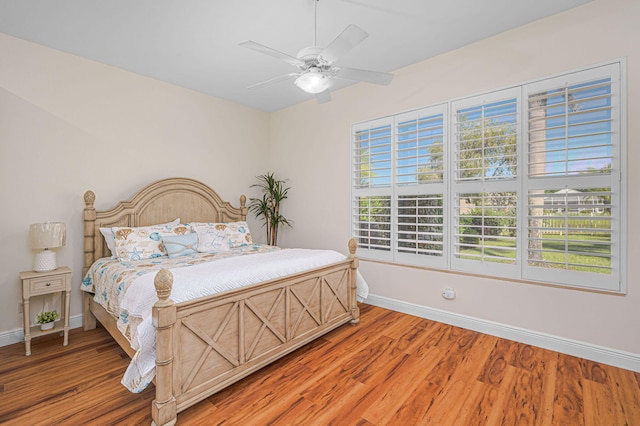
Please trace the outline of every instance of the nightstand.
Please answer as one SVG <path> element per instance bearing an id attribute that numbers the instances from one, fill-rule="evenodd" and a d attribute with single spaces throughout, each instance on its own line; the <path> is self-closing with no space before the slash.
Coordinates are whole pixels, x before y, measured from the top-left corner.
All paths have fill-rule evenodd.
<path id="1" fill-rule="evenodd" d="M 20 273 L 20 279 L 22 283 L 23 297 L 24 333 L 26 352 L 26 356 L 31 355 L 31 339 L 38 336 L 58 332 L 62 330 L 64 334 L 64 346 L 68 345 L 71 280 L 71 269 L 68 267 L 60 267 L 54 270 L 45 272 L 24 271 Z M 63 315 L 51 330 L 41 331 L 39 325 L 30 325 L 30 298 L 34 296 L 38 296 L 56 293 L 58 292 L 62 293 L 63 299 Z"/>

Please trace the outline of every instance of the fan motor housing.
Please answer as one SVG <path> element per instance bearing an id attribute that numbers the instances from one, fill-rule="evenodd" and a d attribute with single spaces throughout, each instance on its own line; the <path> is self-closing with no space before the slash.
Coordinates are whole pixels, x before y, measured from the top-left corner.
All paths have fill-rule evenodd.
<path id="1" fill-rule="evenodd" d="M 306 47 L 302 49 L 298 52 L 296 57 L 306 63 L 304 69 L 308 69 L 312 67 L 318 68 L 324 71 L 328 70 L 331 66 L 331 64 L 323 60 L 320 55 L 324 49 L 319 47 L 310 47 Z"/>

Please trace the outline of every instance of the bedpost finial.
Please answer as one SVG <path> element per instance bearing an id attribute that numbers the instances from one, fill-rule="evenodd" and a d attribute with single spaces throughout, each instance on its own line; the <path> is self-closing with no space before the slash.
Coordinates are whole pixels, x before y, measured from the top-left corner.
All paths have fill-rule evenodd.
<path id="1" fill-rule="evenodd" d="M 84 195 L 84 201 L 86 206 L 88 207 L 93 206 L 93 205 L 95 201 L 95 193 L 91 190 L 87 190 Z"/>
<path id="2" fill-rule="evenodd" d="M 355 256 L 357 248 L 357 242 L 355 238 L 351 238 L 348 243 L 349 251 L 351 256 Z"/>
<path id="3" fill-rule="evenodd" d="M 156 275 L 154 279 L 154 284 L 159 301 L 156 304 L 156 306 L 162 306 L 171 305 L 173 302 L 169 298 L 171 291 L 173 283 L 173 275 L 168 269 L 162 268 Z"/>
<path id="4" fill-rule="evenodd" d="M 246 197 L 243 193 L 240 197 L 240 203 L 242 208 L 244 208 L 246 205 Z"/>

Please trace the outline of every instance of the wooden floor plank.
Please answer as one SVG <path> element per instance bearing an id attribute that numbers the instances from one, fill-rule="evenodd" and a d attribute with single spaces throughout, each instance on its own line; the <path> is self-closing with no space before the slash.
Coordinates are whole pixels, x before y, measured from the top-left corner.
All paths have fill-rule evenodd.
<path id="1" fill-rule="evenodd" d="M 344 425 L 381 426 L 436 424 L 443 425 L 640 425 L 640 374 L 598 363 L 363 304 L 361 308 L 361 323 L 357 326 L 345 325 L 212 396 L 178 415 L 178 425 Z M 154 395 L 153 384 L 140 394 L 130 394 L 119 382 L 130 360 L 102 328 L 90 331 L 72 330 L 69 346 L 64 347 L 59 336 L 44 336 L 32 341 L 32 356 L 24 357 L 24 344 L 0 347 L 0 425 L 138 425 L 151 423 L 150 405 Z"/>
<path id="2" fill-rule="evenodd" d="M 556 376 L 548 376 L 546 372 L 551 360 L 552 352 L 517 342 L 514 346 L 514 351 L 511 363 L 516 369 L 512 393 L 506 403 L 512 409 L 503 415 L 503 424 L 532 424 L 539 425 L 551 420 L 545 412 L 545 404 L 552 399 L 545 400 L 545 390 L 549 387 L 546 381 L 553 381 Z"/>
<path id="3" fill-rule="evenodd" d="M 408 354 L 405 354 L 391 365 L 384 369 L 379 374 L 372 378 L 379 386 L 361 386 L 351 398 L 351 405 L 343 404 L 337 411 L 333 411 L 334 419 L 340 419 L 347 424 L 354 424 L 365 418 L 370 422 L 374 424 L 380 423 L 379 419 L 380 414 L 393 413 L 412 390 L 414 382 L 412 378 L 416 369 L 420 368 L 422 359 Z M 331 419 L 324 412 L 317 419 L 330 423 Z"/>
<path id="4" fill-rule="evenodd" d="M 494 385 L 498 385 L 503 381 L 507 366 L 512 365 L 512 357 L 514 342 L 502 339 L 497 339 L 493 349 L 482 369 L 477 379 L 479 381 L 486 384 Z"/>
<path id="5" fill-rule="evenodd" d="M 462 357 L 449 376 L 448 381 L 441 389 L 436 396 L 431 408 L 422 420 L 429 424 L 454 424 L 462 411 L 467 397 L 469 393 L 469 389 L 475 382 L 495 345 L 496 338 L 492 336 L 480 334 L 474 337 L 472 344 L 464 357 Z"/>
<path id="6" fill-rule="evenodd" d="M 617 407 L 614 405 L 604 403 L 605 401 L 615 399 L 614 395 L 611 393 L 611 389 L 606 385 L 589 380 L 584 380 L 583 385 L 585 424 L 587 426 L 598 426 L 604 423 L 606 418 L 606 424 L 619 425 L 624 425 L 622 416 L 619 417 Z"/>
<path id="7" fill-rule="evenodd" d="M 562 354 L 559 358 L 556 379 L 556 393 L 553 412 L 553 422 L 556 424 L 584 424 L 584 409 L 582 377 L 581 361 L 577 358 Z"/>
<path id="8" fill-rule="evenodd" d="M 613 394 L 617 403 L 617 413 L 628 425 L 640 425 L 640 394 L 635 386 L 636 380 L 624 370 L 618 369 L 607 369 L 610 380 L 609 383 L 612 389 Z"/>
<path id="9" fill-rule="evenodd" d="M 457 424 L 464 425 L 488 425 L 488 418 L 491 414 L 495 403 L 498 397 L 498 387 L 493 385 L 484 383 L 479 381 L 475 381 L 468 391 L 466 397 L 465 402 L 458 414 Z"/>
<path id="10" fill-rule="evenodd" d="M 543 349 L 541 353 L 545 361 L 539 368 L 544 369 L 544 377 L 541 379 L 544 383 L 542 393 L 542 412 L 540 420 L 536 425 L 540 426 L 552 424 L 553 414 L 553 403 L 555 399 L 556 385 L 556 380 L 555 380 L 558 362 L 558 353 Z"/>
<path id="11" fill-rule="evenodd" d="M 423 417 L 424 413 L 420 410 L 413 409 L 415 399 L 423 401 L 430 401 L 431 393 L 422 392 L 425 387 L 433 389 L 436 387 L 429 383 L 422 377 L 422 373 L 432 371 L 442 356 L 442 350 L 438 348 L 432 348 L 432 357 L 419 357 L 413 355 L 409 358 L 411 362 L 410 366 L 415 365 L 413 369 L 404 369 L 399 375 L 391 386 L 376 386 L 377 393 L 375 401 L 370 406 L 361 416 L 375 424 L 387 424 L 393 420 L 400 422 L 405 418 Z M 422 404 L 421 407 L 427 408 Z"/>

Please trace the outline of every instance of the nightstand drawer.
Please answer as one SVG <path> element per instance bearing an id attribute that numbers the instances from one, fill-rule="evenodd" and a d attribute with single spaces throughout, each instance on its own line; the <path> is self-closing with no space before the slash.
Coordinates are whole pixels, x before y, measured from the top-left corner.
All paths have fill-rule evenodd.
<path id="1" fill-rule="evenodd" d="M 65 291 L 65 276 L 55 276 L 53 277 L 49 277 L 37 278 L 31 279 L 29 283 L 30 291 L 31 295 L 45 294 L 58 291 Z"/>

